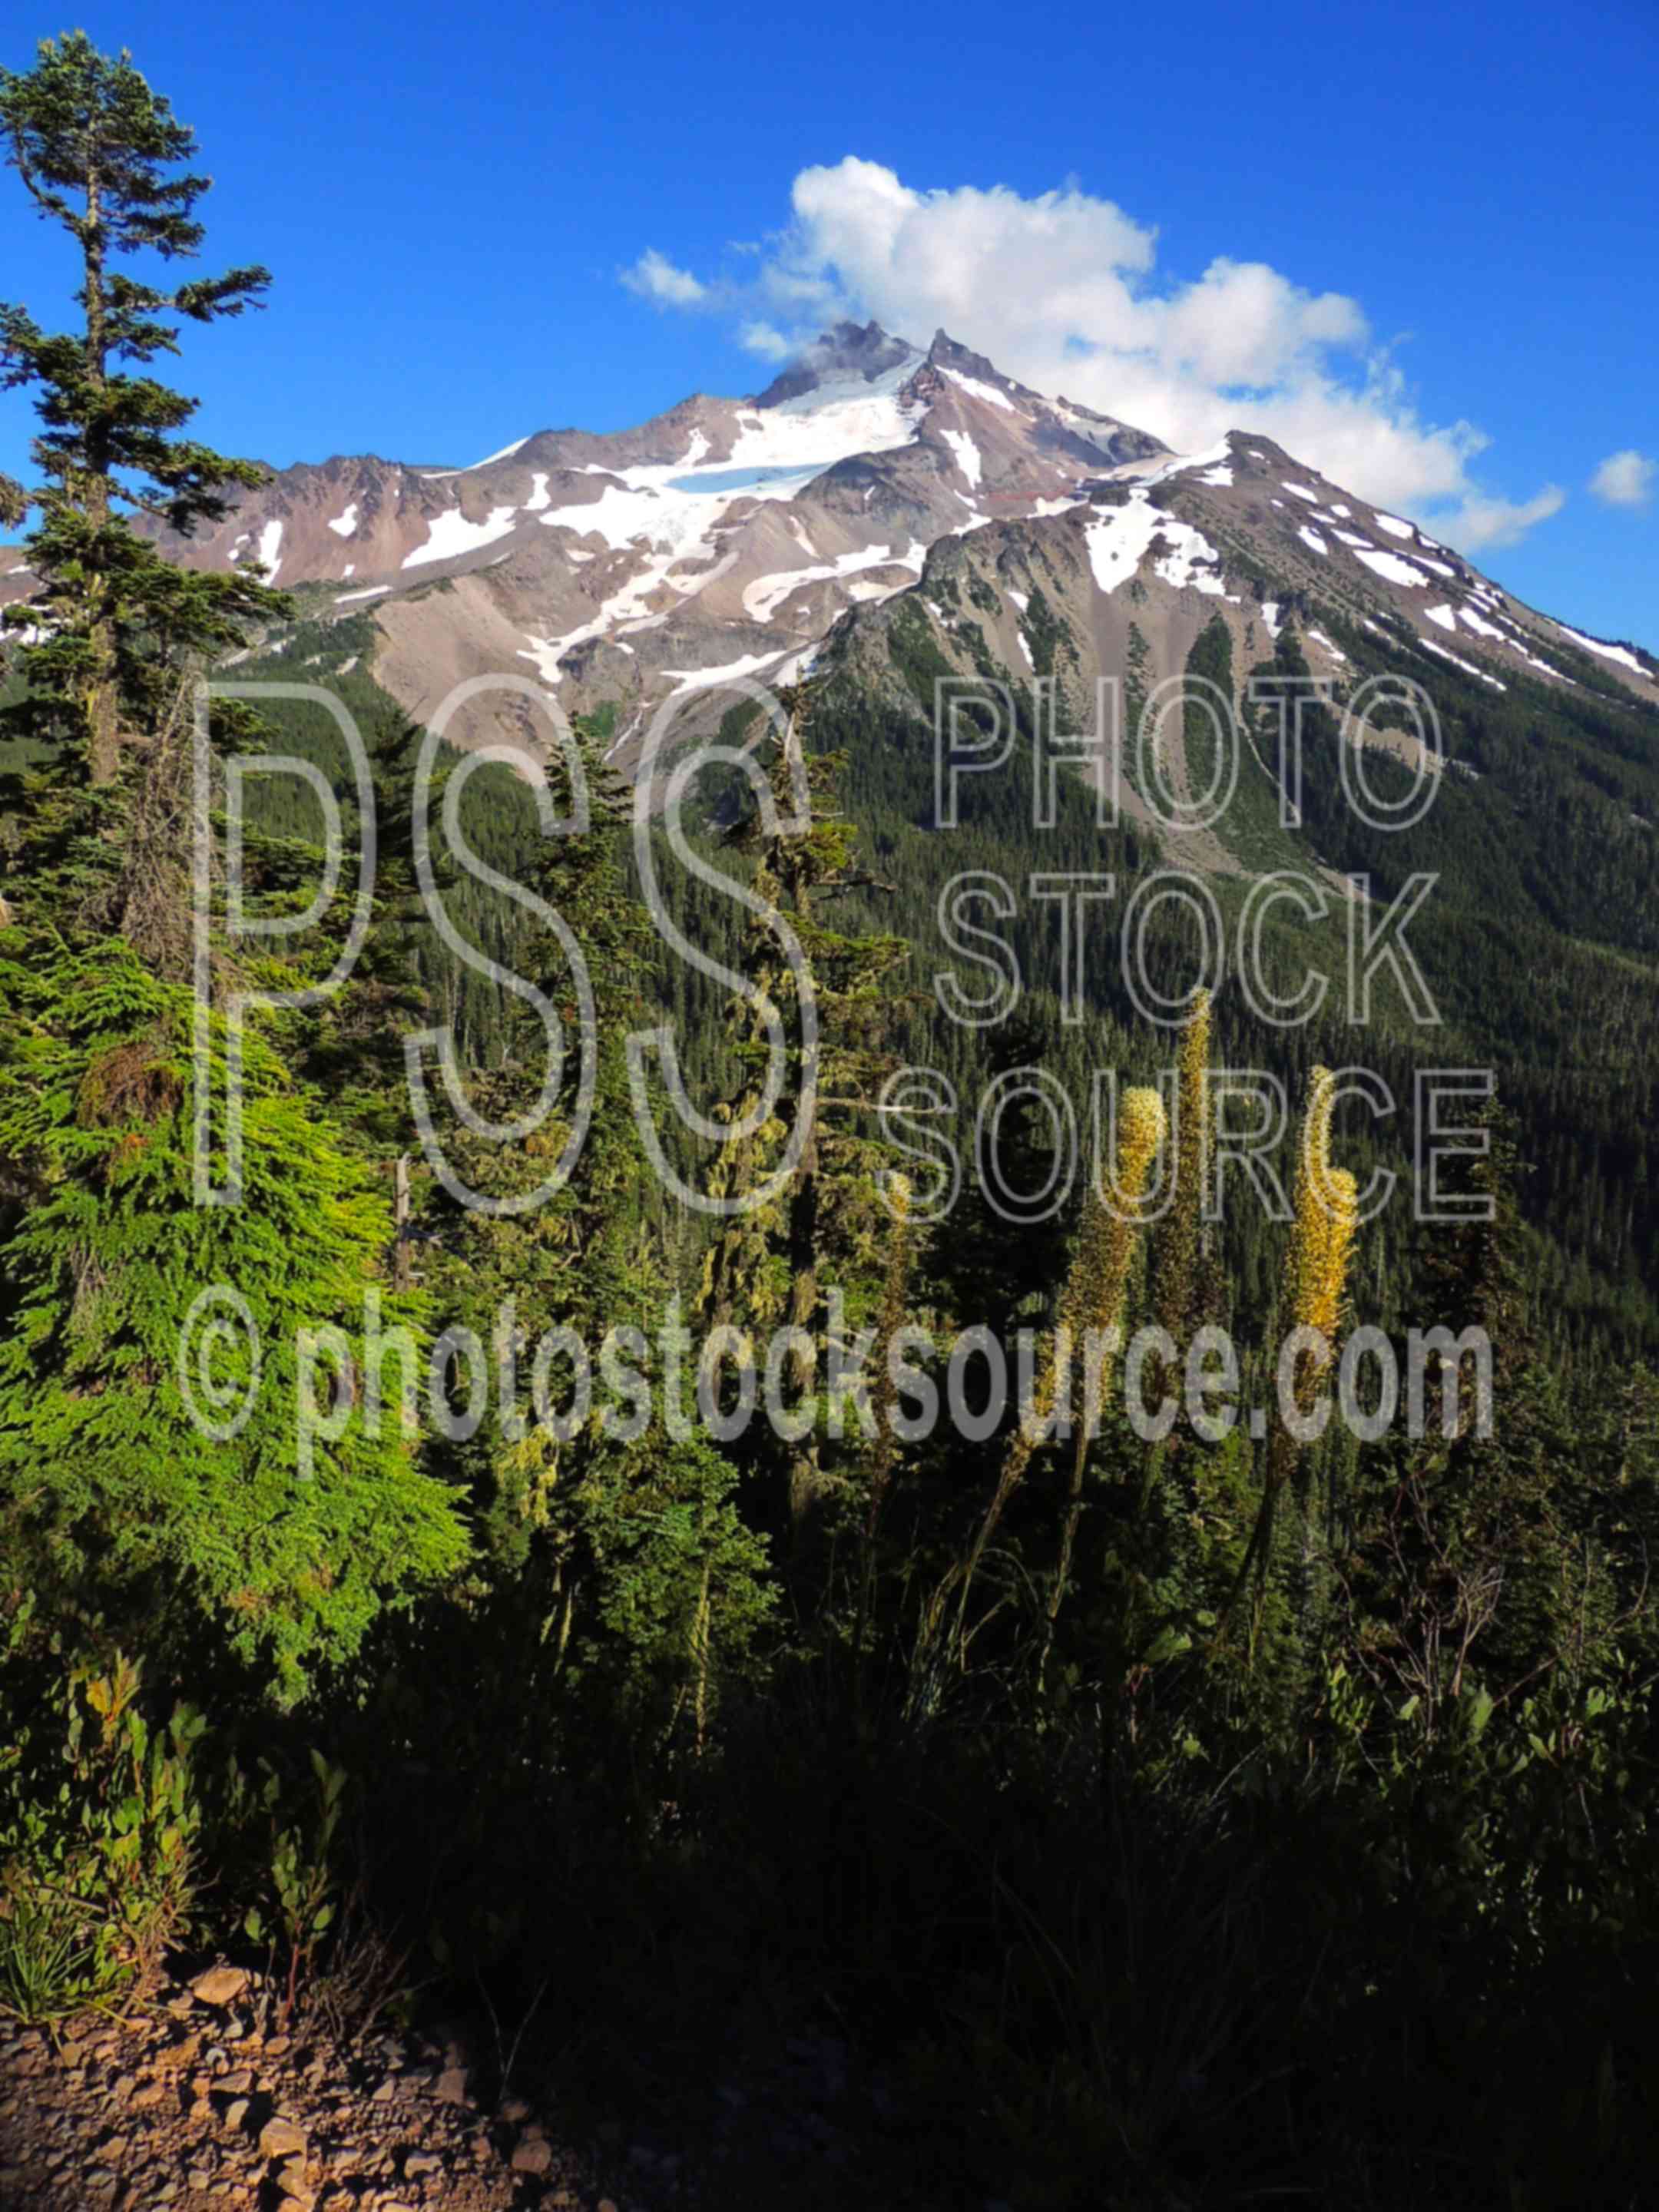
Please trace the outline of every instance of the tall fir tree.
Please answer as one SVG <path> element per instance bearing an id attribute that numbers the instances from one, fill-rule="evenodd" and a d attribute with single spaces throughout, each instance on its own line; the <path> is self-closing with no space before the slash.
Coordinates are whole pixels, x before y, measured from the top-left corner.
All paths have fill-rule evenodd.
<path id="1" fill-rule="evenodd" d="M 42 42 L 32 71 L 0 73 L 0 127 L 9 160 L 41 216 L 64 230 L 79 258 L 78 328 L 49 332 L 19 303 L 0 305 L 0 373 L 7 386 L 34 392 L 42 427 L 32 452 L 41 483 L 0 497 L 14 514 L 35 509 L 40 520 L 27 543 L 40 591 L 6 618 L 27 637 L 20 656 L 28 690 L 12 721 L 21 732 L 74 754 L 94 787 L 113 786 L 122 775 L 124 745 L 152 732 L 177 669 L 238 640 L 240 623 L 270 611 L 256 566 L 216 575 L 180 568 L 133 526 L 137 515 L 179 533 L 225 514 L 227 489 L 258 484 L 267 472 L 253 461 L 228 459 L 184 434 L 198 403 L 148 373 L 160 355 L 176 354 L 181 319 L 206 325 L 256 305 L 270 277 L 253 265 L 161 288 L 122 264 L 192 259 L 204 238 L 194 210 L 210 181 L 190 168 L 197 142 L 124 53 L 112 59 L 78 31 Z"/>
<path id="2" fill-rule="evenodd" d="M 251 304 L 266 280 L 256 268 L 161 290 L 117 265 L 143 254 L 173 262 L 199 249 L 193 138 L 124 56 L 112 61 L 77 33 L 45 44 L 32 73 L 0 76 L 0 128 L 27 192 L 79 247 L 81 330 L 50 336 L 20 307 L 0 309 L 0 348 L 9 384 L 33 391 L 41 422 L 30 561 L 42 588 L 23 613 L 22 693 L 10 721 L 46 758 L 25 775 L 0 921 L 0 1528 L 14 1571 L 8 1611 L 70 1643 L 136 1637 L 182 1673 L 235 1661 L 284 1699 L 299 1695 L 317 1667 L 348 1657 L 380 1609 L 456 1568 L 468 1547 L 451 1492 L 424 1468 L 396 1407 L 376 1429 L 351 1393 L 370 1369 L 374 1298 L 415 1382 L 421 1313 L 389 1283 L 392 1216 L 380 1183 L 295 1063 L 313 1039 L 291 1013 L 256 1012 L 242 1036 L 242 1185 L 236 1203 L 197 1203 L 196 1166 L 225 1141 L 228 1025 L 219 1007 L 198 1003 L 188 862 L 194 796 L 195 673 L 283 602 L 250 573 L 210 577 L 175 566 L 133 518 L 180 532 L 223 512 L 222 494 L 263 474 L 180 435 L 195 403 L 138 370 L 176 345 L 179 317 L 206 324 Z M 316 931 L 256 971 L 267 989 L 292 989 L 328 964 Z M 205 988 L 248 983 L 248 960 L 210 917 Z M 314 1449 L 306 1449 L 306 1330 L 331 1346 Z M 294 883 L 255 865 L 254 905 L 292 901 Z M 264 1347 L 261 1364 L 222 1323 L 240 1310 Z M 221 1419 L 227 1394 L 246 1390 L 245 1418 Z M 314 881 L 319 856 L 294 854 L 291 866 Z M 249 726 L 223 715 L 214 735 Z"/>

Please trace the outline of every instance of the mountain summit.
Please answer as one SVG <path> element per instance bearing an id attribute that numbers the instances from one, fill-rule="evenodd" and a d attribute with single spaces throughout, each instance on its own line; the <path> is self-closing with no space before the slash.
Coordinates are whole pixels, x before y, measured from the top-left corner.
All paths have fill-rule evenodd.
<path id="1" fill-rule="evenodd" d="M 915 367 L 922 358 L 915 347 L 890 335 L 873 320 L 863 326 L 845 321 L 824 333 L 757 397 L 753 404 L 761 409 L 778 406 L 836 384 L 871 383 Z"/>

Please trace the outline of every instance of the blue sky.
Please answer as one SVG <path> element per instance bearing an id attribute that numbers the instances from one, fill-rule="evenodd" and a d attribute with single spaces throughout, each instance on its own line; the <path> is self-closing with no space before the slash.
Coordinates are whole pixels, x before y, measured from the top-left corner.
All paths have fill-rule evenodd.
<path id="1" fill-rule="evenodd" d="M 1481 1 L 1341 11 L 1302 1 L 1032 16 L 1000 4 L 776 10 L 423 7 L 114 7 L 97 3 L 74 16 L 103 46 L 123 45 L 203 138 L 211 263 L 262 258 L 276 277 L 267 313 L 189 342 L 180 380 L 204 398 L 203 434 L 277 463 L 367 448 L 403 459 L 464 463 L 544 425 L 620 427 L 695 389 L 754 390 L 774 372 L 764 354 L 831 312 L 872 313 L 925 343 L 937 319 L 1017 374 L 1185 434 L 1226 416 L 1261 424 L 1341 481 L 1428 518 L 1519 594 L 1596 632 L 1659 647 L 1659 516 L 1641 462 L 1659 456 L 1659 308 L 1652 232 L 1659 191 L 1659 15 L 1647 0 L 1529 14 Z M 54 317 L 68 273 L 62 247 L 3 178 L 3 294 Z M 23 469 L 27 403 L 0 393 L 0 468 Z M 57 20 L 13 14 L 0 60 L 20 68 Z"/>

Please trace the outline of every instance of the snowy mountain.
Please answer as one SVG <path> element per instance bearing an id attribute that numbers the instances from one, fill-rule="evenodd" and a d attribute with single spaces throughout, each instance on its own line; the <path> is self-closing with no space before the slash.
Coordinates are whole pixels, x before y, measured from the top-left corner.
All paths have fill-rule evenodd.
<path id="1" fill-rule="evenodd" d="M 636 428 L 611 434 L 544 429 L 465 467 L 420 467 L 363 455 L 289 467 L 242 499 L 221 526 L 171 548 L 189 564 L 220 568 L 254 558 L 317 619 L 372 614 L 376 680 L 418 718 L 465 678 L 514 672 L 541 679 L 570 713 L 615 704 L 618 763 L 630 767 L 654 706 L 708 690 L 711 719 L 731 703 L 716 688 L 734 673 L 789 681 L 827 647 L 858 655 L 886 635 L 898 607 L 928 623 L 941 664 L 960 672 L 1032 670 L 1031 599 L 1066 633 L 1067 674 L 1083 686 L 1144 653 L 1148 681 L 1181 672 L 1197 635 L 1220 615 L 1245 671 L 1291 625 L 1316 674 L 1352 672 L 1356 637 L 1374 640 L 1376 658 L 1421 676 L 1449 668 L 1498 693 L 1527 680 L 1659 706 L 1659 661 L 1527 609 L 1417 526 L 1343 491 L 1259 436 L 1235 432 L 1208 453 L 1180 457 L 1127 424 L 1019 385 L 940 331 L 925 352 L 873 325 L 839 326 L 752 399 L 695 395 Z M 500 713 L 483 704 L 451 732 L 463 744 L 500 738 Z M 972 572 L 974 619 L 951 617 L 938 580 Z M 0 598 L 26 592 L 27 575 L 0 555 Z"/>

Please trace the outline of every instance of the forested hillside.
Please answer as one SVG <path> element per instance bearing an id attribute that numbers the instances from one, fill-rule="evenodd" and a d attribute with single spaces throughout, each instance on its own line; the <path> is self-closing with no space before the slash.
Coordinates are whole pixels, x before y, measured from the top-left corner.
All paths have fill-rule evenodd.
<path id="1" fill-rule="evenodd" d="M 1029 677 L 1057 684 L 1064 728 L 1084 728 L 1099 648 L 1068 586 L 1023 589 L 1015 667 L 995 530 L 940 538 L 912 586 L 849 609 L 771 713 L 735 691 L 678 830 L 621 777 L 619 702 L 599 700 L 541 750 L 542 781 L 441 744 L 377 682 L 374 608 L 170 557 L 262 474 L 196 441 L 165 356 L 260 297 L 265 270 L 174 282 L 204 246 L 194 138 L 134 69 L 70 33 L 0 86 L 15 179 L 63 234 L 62 332 L 0 310 L 6 374 L 39 411 L 25 544 L 34 587 L 8 615 L 0 784 L 0 2011 L 52 2029 L 149 2006 L 163 1974 L 222 1957 L 271 1978 L 283 2034 L 362 2050 L 372 2031 L 470 2010 L 494 2023 L 495 2067 L 586 2124 L 674 2133 L 702 2202 L 1182 2208 L 1267 2202 L 1524 2209 L 1646 2203 L 1655 2166 L 1659 1466 L 1657 711 L 1565 642 L 1559 678 L 1435 670 L 1446 758 L 1420 821 L 1385 835 L 1352 805 L 1343 708 L 1409 641 L 1319 608 L 1338 678 L 1305 726 L 1297 826 L 1285 823 L 1273 700 L 1309 675 L 1313 607 L 1194 621 L 1183 665 L 1246 713 L 1237 788 L 1202 847 L 1154 820 L 1152 756 L 1127 756 L 1121 818 L 1103 829 L 1091 775 L 1038 744 Z M 868 2091 L 834 2161 L 796 2154 L 726 2183 L 708 2154 L 718 2085 L 829 2032 Z M 1222 1072 L 1263 1071 L 1285 1086 L 1277 1210 L 1237 1168 L 1216 1215 L 1212 1171 L 1237 1141 Z M 1436 880 L 1406 933 L 1441 1018 L 1429 1025 L 1395 965 L 1357 1018 L 1348 945 L 1425 873 Z M 1425 1070 L 1492 1071 L 1454 1109 L 1455 1218 L 1414 1212 Z M 935 680 L 1006 684 L 1018 727 L 997 767 L 961 735 L 946 824 Z M 1199 915 L 1213 909 L 1230 945 L 1259 915 L 1262 999 L 1205 963 Z M 1034 878 L 1106 876 L 1083 959 Z M 1202 896 L 1147 904 L 1135 963 L 1119 957 L 1131 901 L 1185 856 Z M 1217 741 L 1188 704 L 1160 757 L 1201 791 Z M 1403 805 L 1428 771 L 1369 741 L 1363 771 L 1376 805 Z M 1151 678 L 1133 599 L 1119 675 L 1133 727 Z M 1258 896 L 1282 870 L 1326 894 L 1321 915 Z M 1311 1019 L 1276 1021 L 1312 968 L 1336 980 Z M 1388 1088 L 1387 1114 L 1334 1073 L 1361 1064 Z M 664 1035 L 704 1128 L 677 1112 Z"/>

